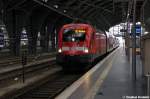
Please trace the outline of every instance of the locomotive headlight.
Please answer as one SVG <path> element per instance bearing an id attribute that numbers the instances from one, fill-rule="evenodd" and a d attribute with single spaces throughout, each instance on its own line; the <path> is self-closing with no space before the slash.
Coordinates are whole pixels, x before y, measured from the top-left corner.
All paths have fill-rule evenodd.
<path id="1" fill-rule="evenodd" d="M 62 49 L 58 49 L 58 52 L 61 53 L 62 51 Z"/>
<path id="2" fill-rule="evenodd" d="M 84 51 L 86 53 L 90 52 L 89 51 L 88 48 L 85 48 Z"/>

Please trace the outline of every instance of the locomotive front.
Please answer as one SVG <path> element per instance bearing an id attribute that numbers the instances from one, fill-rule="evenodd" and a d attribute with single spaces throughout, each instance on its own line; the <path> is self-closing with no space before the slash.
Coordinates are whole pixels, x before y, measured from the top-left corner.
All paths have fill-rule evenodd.
<path id="1" fill-rule="evenodd" d="M 59 35 L 58 42 L 59 40 L 58 45 L 58 54 L 56 58 L 57 62 L 62 64 L 63 63 L 67 64 L 74 63 L 87 63 L 91 58 L 89 46 L 90 46 L 90 41 L 91 37 L 92 27 L 88 26 L 90 25 L 82 24 L 68 24 L 70 25 L 66 25 L 60 30 Z"/>

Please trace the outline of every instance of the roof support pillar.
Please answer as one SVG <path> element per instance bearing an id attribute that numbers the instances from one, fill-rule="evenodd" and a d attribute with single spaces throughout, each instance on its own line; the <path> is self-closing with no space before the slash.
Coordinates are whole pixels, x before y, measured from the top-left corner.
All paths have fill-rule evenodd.
<path id="1" fill-rule="evenodd" d="M 9 39 L 9 44 L 11 55 L 19 56 L 20 52 L 20 39 L 22 28 L 21 16 L 17 14 L 20 13 L 15 10 L 10 11 L 12 12 L 6 13 L 6 27 L 8 31 Z"/>
<path id="2" fill-rule="evenodd" d="M 133 33 L 132 37 L 133 35 L 132 40 L 132 70 L 133 76 L 133 80 L 136 81 L 136 27 L 135 29 L 136 23 L 136 0 L 134 0 L 133 5 L 133 31 L 132 35 Z"/>
<path id="3" fill-rule="evenodd" d="M 37 27 L 34 26 L 32 22 L 32 18 L 30 17 L 29 21 L 30 20 L 29 26 L 27 28 L 28 42 L 28 50 L 29 54 L 35 54 L 36 56 L 37 50 L 37 38 L 38 34 Z"/>

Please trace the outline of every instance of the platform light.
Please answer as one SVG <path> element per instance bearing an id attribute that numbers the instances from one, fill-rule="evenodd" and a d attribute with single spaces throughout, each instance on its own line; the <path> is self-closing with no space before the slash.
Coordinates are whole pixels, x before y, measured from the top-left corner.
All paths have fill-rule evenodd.
<path id="1" fill-rule="evenodd" d="M 134 23 L 130 23 L 130 26 L 134 25 L 132 24 Z"/>
<path id="2" fill-rule="evenodd" d="M 1 26 L 1 30 L 4 30 L 6 28 L 2 27 Z"/>
<path id="3" fill-rule="evenodd" d="M 148 34 L 150 32 L 145 31 L 144 35 L 145 34 Z"/>
<path id="4" fill-rule="evenodd" d="M 15 82 L 16 81 L 20 79 L 17 77 L 14 78 Z"/>
<path id="5" fill-rule="evenodd" d="M 27 45 L 25 44 L 27 43 L 23 42 L 23 46 Z"/>
<path id="6" fill-rule="evenodd" d="M 62 49 L 59 49 L 58 52 L 61 53 L 62 51 Z"/>

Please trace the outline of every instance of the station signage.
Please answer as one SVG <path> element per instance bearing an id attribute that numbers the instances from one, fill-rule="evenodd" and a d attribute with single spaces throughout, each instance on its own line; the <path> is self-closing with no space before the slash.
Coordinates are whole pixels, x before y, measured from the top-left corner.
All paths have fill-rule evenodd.
<path id="1" fill-rule="evenodd" d="M 135 28 L 136 35 L 139 36 L 141 35 L 141 25 L 136 25 Z M 132 28 L 130 35 L 133 35 L 134 30 L 133 29 L 133 25 Z"/>
<path id="2" fill-rule="evenodd" d="M 136 31 L 136 34 L 141 34 L 141 25 L 136 25 L 135 27 Z"/>

